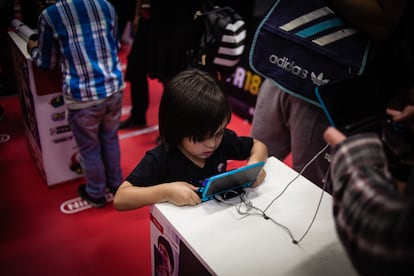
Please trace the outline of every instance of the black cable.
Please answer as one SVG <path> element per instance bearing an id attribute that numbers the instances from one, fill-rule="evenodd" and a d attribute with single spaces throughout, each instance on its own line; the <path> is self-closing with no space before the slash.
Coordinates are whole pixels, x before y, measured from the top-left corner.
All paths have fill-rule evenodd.
<path id="1" fill-rule="evenodd" d="M 316 158 L 318 157 L 328 148 L 329 144 L 327 144 L 313 157 L 312 157 L 310 161 L 308 161 L 298 174 L 290 181 L 288 183 L 286 186 L 279 195 L 275 197 L 265 209 L 264 212 L 266 212 L 270 207 L 279 197 L 283 195 L 283 194 L 292 183 L 299 177 L 303 174 L 303 173 Z"/>
<path id="2" fill-rule="evenodd" d="M 323 195 L 325 191 L 327 180 L 327 176 L 329 175 L 330 167 L 331 166 L 329 166 L 327 171 L 324 177 L 324 183 L 319 201 L 313 217 L 312 220 L 307 229 L 300 239 L 298 240 L 293 240 L 291 241 L 295 244 L 297 244 L 302 241 L 305 236 L 306 236 L 309 231 L 315 220 L 321 204 Z"/>
<path id="3" fill-rule="evenodd" d="M 277 225 L 287 232 L 291 238 L 293 244 L 299 244 L 304 238 L 310 230 L 315 220 L 320 207 L 325 190 L 330 169 L 330 165 L 328 168 L 323 179 L 323 183 L 324 183 L 319 201 L 312 219 L 309 225 L 303 235 L 299 239 L 295 239 L 290 229 L 286 226 L 278 222 L 269 216 L 265 213 L 276 200 L 282 196 L 287 189 L 298 177 L 302 175 L 309 165 L 317 158 L 327 149 L 329 145 L 327 144 L 312 158 L 292 180 L 288 182 L 288 183 L 281 193 L 274 198 L 264 210 L 262 210 L 254 206 L 250 201 L 245 198 L 244 194 L 239 195 L 240 203 L 236 204 L 228 203 L 221 199 L 215 198 L 220 202 L 226 204 L 235 206 L 239 214 L 245 217 L 251 215 L 257 215 L 262 217 L 266 220 L 270 220 Z M 241 209 L 243 206 L 247 208 L 246 212 L 241 210 Z M 251 210 L 259 211 L 257 212 L 251 212 Z"/>

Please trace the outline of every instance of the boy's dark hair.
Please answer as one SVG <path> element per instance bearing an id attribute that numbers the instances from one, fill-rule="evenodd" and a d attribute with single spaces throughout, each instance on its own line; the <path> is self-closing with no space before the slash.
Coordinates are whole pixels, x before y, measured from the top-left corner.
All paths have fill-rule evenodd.
<path id="1" fill-rule="evenodd" d="M 224 88 L 218 80 L 208 73 L 195 69 L 190 69 L 181 72 L 174 77 L 165 87 L 161 100 L 159 110 L 159 128 L 161 140 L 169 151 L 181 143 L 183 138 L 190 138 L 193 142 L 201 141 L 214 135 L 217 130 L 225 123 L 229 123 L 231 116 L 231 106 L 224 92 Z"/>

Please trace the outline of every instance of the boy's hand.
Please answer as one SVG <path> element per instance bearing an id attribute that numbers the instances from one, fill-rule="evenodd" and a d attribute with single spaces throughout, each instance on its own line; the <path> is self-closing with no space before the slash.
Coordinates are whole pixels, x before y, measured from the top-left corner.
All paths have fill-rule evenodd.
<path id="1" fill-rule="evenodd" d="M 168 184 L 169 188 L 169 196 L 168 201 L 178 206 L 184 206 L 186 205 L 193 206 L 198 204 L 202 202 L 200 198 L 196 192 L 198 188 L 191 184 L 184 182 L 176 182 Z"/>
<path id="2" fill-rule="evenodd" d="M 253 188 L 256 187 L 263 182 L 263 181 L 266 176 L 266 172 L 263 168 L 262 170 L 257 177 L 255 181 L 251 187 Z"/>

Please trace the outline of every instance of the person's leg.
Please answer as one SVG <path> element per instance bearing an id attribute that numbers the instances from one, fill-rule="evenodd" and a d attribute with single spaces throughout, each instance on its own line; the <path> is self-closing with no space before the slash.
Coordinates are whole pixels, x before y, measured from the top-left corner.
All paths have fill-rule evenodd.
<path id="1" fill-rule="evenodd" d="M 100 129 L 99 135 L 101 143 L 102 155 L 102 159 L 105 167 L 106 177 L 106 186 L 112 191 L 117 190 L 123 179 L 121 166 L 120 147 L 117 131 L 121 114 L 123 92 L 120 92 L 113 95 L 105 101 L 105 106 L 106 110 Z"/>
<path id="2" fill-rule="evenodd" d="M 320 108 L 295 97 L 280 89 L 269 80 L 265 80 L 262 85 L 259 92 L 252 124 L 252 136 L 257 139 L 265 143 L 268 147 L 269 155 L 282 160 L 292 151 L 292 166 L 297 172 L 301 171 L 304 167 L 326 144 L 322 135 L 328 124 L 328 122 L 323 112 Z M 325 152 L 308 166 L 303 175 L 317 185 L 323 187 L 323 180 L 329 166 L 329 162 L 325 158 Z M 330 192 L 330 182 L 325 189 Z"/>
<path id="3" fill-rule="evenodd" d="M 147 64 L 148 60 L 147 54 L 148 52 L 148 42 L 149 20 L 145 19 L 140 19 L 137 32 L 134 37 L 134 41 L 128 57 L 127 68 L 125 76 L 125 80 L 130 82 L 131 105 L 132 105 L 130 116 L 127 120 L 121 122 L 119 128 L 122 129 L 132 127 L 142 127 L 146 126 L 146 115 L 149 105 L 149 89 L 147 76 L 148 68 Z"/>
<path id="4" fill-rule="evenodd" d="M 257 99 L 252 124 L 252 128 L 251 132 L 253 137 L 263 142 L 268 148 L 269 156 L 273 156 L 281 160 L 283 160 L 291 152 L 290 136 L 290 132 L 286 124 L 286 119 L 284 113 L 284 107 L 281 101 L 281 97 L 285 92 L 275 85 L 269 80 L 266 79 L 262 84 Z"/>
<path id="5" fill-rule="evenodd" d="M 132 104 L 131 115 L 130 120 L 134 123 L 131 125 L 140 126 L 146 126 L 147 123 L 146 118 L 146 113 L 148 109 L 149 105 L 149 92 L 148 81 L 147 76 L 145 72 L 137 72 L 136 78 L 130 82 L 131 86 L 131 98 Z"/>
<path id="6" fill-rule="evenodd" d="M 320 151 L 327 145 L 323 138 L 323 133 L 329 125 L 322 109 L 312 104 L 306 102 L 289 94 L 285 93 L 284 100 L 289 108 L 289 115 L 288 120 L 290 127 L 290 131 L 292 138 L 292 162 L 293 168 L 297 171 L 302 170 L 307 163 Z M 326 175 L 329 166 L 329 162 L 325 157 L 325 156 L 329 149 L 328 149 L 310 164 L 304 172 L 303 175 L 311 181 L 320 187 L 323 187 L 323 180 Z M 325 188 L 330 192 L 331 186 Z"/>
<path id="7" fill-rule="evenodd" d="M 73 109 L 69 109 L 68 121 L 76 141 L 81 158 L 81 163 L 85 178 L 86 178 L 86 187 L 83 192 L 86 192 L 86 197 L 90 197 L 92 201 L 96 201 L 98 203 L 99 207 L 105 204 L 105 194 L 106 182 L 104 162 L 102 160 L 101 145 L 99 139 L 99 129 L 105 113 L 104 103 L 87 108 L 77 110 Z"/>

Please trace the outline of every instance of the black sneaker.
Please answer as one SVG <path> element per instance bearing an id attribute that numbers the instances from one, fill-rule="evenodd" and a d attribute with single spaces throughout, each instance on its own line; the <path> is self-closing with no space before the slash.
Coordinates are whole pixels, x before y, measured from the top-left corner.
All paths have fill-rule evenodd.
<path id="1" fill-rule="evenodd" d="M 120 122 L 119 127 L 119 129 L 136 128 L 145 128 L 147 125 L 145 120 L 140 121 L 136 121 L 131 118 L 129 118 L 124 121 Z"/>
<path id="2" fill-rule="evenodd" d="M 119 187 L 108 187 L 108 190 L 114 197 Z"/>
<path id="3" fill-rule="evenodd" d="M 78 192 L 80 196 L 80 197 L 86 201 L 94 207 L 98 208 L 103 207 L 106 205 L 106 197 L 96 198 L 96 199 L 89 196 L 89 195 L 86 191 L 86 186 L 85 184 L 81 184 L 78 188 Z"/>
<path id="4" fill-rule="evenodd" d="M 159 136 L 158 135 L 155 141 L 156 144 L 159 145 L 160 145 L 162 141 L 161 142 L 161 137 Z"/>

